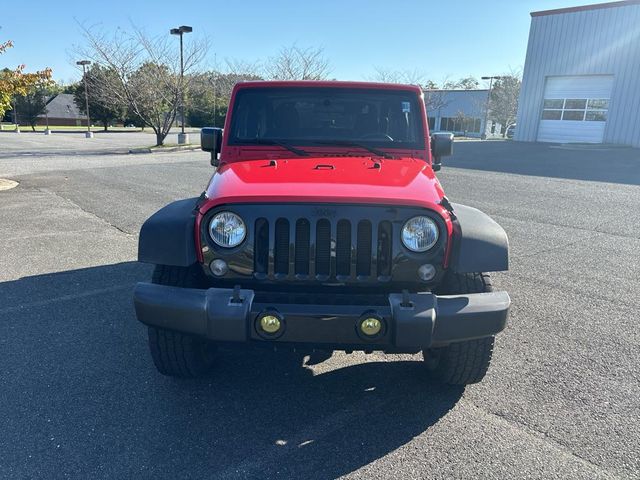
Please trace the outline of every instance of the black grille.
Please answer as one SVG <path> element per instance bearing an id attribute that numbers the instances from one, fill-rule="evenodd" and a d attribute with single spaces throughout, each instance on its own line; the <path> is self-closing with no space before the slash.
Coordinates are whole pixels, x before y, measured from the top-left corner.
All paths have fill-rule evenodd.
<path id="1" fill-rule="evenodd" d="M 289 268 L 289 223 L 287 219 L 281 218 L 276 221 L 275 230 L 275 240 L 274 263 L 274 269 L 276 274 L 288 274 Z"/>
<path id="2" fill-rule="evenodd" d="M 357 249 L 356 272 L 357 276 L 369 276 L 371 273 L 371 263 L 372 245 L 371 247 L 372 229 L 371 222 L 367 220 L 363 220 L 358 223 L 357 230 Z"/>
<path id="3" fill-rule="evenodd" d="M 337 223 L 336 242 L 336 275 L 341 276 L 350 276 L 351 243 L 351 223 L 347 220 L 341 220 Z"/>
<path id="4" fill-rule="evenodd" d="M 377 270 L 378 276 L 387 277 L 391 275 L 392 259 L 392 247 L 391 243 L 392 235 L 392 229 L 391 222 L 387 221 L 383 221 L 378 225 L 377 256 Z"/>
<path id="5" fill-rule="evenodd" d="M 254 247 L 255 251 L 254 262 L 254 271 L 257 273 L 266 274 L 268 270 L 269 250 L 269 226 L 268 221 L 264 218 L 260 218 L 256 220 L 255 227 L 255 243 Z"/>
<path id="6" fill-rule="evenodd" d="M 305 275 L 309 275 L 310 247 L 310 222 L 306 219 L 300 219 L 296 222 L 295 245 L 295 264 L 294 266 L 296 274 Z"/>
<path id="7" fill-rule="evenodd" d="M 316 231 L 316 255 L 315 259 L 316 265 L 316 275 L 330 275 L 331 245 L 331 225 L 328 219 L 322 219 L 317 222 Z"/>
<path id="8" fill-rule="evenodd" d="M 392 223 L 384 220 L 373 227 L 371 220 L 363 220 L 352 222 L 346 219 L 332 220 L 325 218 L 314 220 L 303 218 L 293 219 L 277 218 L 271 228 L 268 219 L 260 218 L 255 221 L 254 268 L 255 273 L 265 275 L 308 277 L 314 277 L 318 280 L 325 280 L 335 277 L 339 280 L 356 279 L 362 280 L 375 275 L 381 278 L 390 277 L 392 266 Z"/>

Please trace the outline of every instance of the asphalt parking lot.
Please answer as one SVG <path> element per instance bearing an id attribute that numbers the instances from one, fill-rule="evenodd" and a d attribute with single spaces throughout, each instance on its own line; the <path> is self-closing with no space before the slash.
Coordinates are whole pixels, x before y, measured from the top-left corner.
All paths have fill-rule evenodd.
<path id="1" fill-rule="evenodd" d="M 512 271 L 494 276 L 496 287 L 508 290 L 513 302 L 510 324 L 498 340 L 493 365 L 483 383 L 464 389 L 440 386 L 425 379 L 418 357 L 336 353 L 328 358 L 247 350 L 223 352 L 211 377 L 195 381 L 176 381 L 157 374 L 148 355 L 145 330 L 135 319 L 131 298 L 134 282 L 149 278 L 150 267 L 136 263 L 137 233 L 145 218 L 170 200 L 199 195 L 212 172 L 205 152 L 184 152 L 125 155 L 100 153 L 100 147 L 66 156 L 60 143 L 52 153 L 34 136 L 27 147 L 16 145 L 8 133 L 0 134 L 0 177 L 19 181 L 18 187 L 0 192 L 0 478 L 338 478 L 584 478 L 640 478 L 640 341 L 637 300 L 640 296 L 640 150 L 627 148 L 533 145 L 508 142 L 463 142 L 439 175 L 450 200 L 480 208 L 494 217 L 509 233 Z"/>

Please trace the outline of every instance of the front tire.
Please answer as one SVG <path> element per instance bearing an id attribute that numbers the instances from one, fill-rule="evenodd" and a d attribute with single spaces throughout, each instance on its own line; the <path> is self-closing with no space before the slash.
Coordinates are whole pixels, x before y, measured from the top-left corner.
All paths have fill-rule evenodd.
<path id="1" fill-rule="evenodd" d="M 202 376 L 211 370 L 214 362 L 215 347 L 212 343 L 200 338 L 175 331 L 148 326 L 148 339 L 150 351 L 154 364 L 159 372 L 163 375 L 182 378 L 193 378 Z M 206 288 L 203 274 L 197 264 L 190 267 L 182 267 L 162 265 L 157 265 L 153 271 L 152 282 L 157 284 L 185 288 Z"/>
<path id="2" fill-rule="evenodd" d="M 491 361 L 495 337 L 491 336 L 477 339 L 453 343 L 445 347 L 430 349 L 423 351 L 425 362 L 432 376 L 445 383 L 453 385 L 466 385 L 480 382 L 486 374 Z M 489 273 L 467 273 L 461 274 L 450 272 L 435 293 L 443 295 L 454 294 L 464 294 L 490 292 L 493 290 Z"/>

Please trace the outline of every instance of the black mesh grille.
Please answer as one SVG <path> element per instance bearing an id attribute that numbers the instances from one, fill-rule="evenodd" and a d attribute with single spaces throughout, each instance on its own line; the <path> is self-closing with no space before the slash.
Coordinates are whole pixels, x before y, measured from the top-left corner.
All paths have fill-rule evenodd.
<path id="1" fill-rule="evenodd" d="M 371 222 L 367 220 L 363 220 L 358 223 L 357 230 L 357 250 L 356 273 L 359 276 L 367 276 L 371 275 L 372 250 L 371 246 L 372 230 Z"/>
<path id="2" fill-rule="evenodd" d="M 310 249 L 310 222 L 306 219 L 300 219 L 296 221 L 295 256 L 295 274 L 309 275 Z"/>
<path id="3" fill-rule="evenodd" d="M 351 223 L 347 220 L 342 219 L 337 223 L 336 242 L 336 275 L 349 276 L 350 274 L 351 246 Z"/>
<path id="4" fill-rule="evenodd" d="M 289 266 L 289 223 L 287 219 L 281 218 L 276 221 L 275 230 L 275 240 L 274 263 L 274 267 L 275 273 L 282 274 L 288 274 Z"/>
<path id="5" fill-rule="evenodd" d="M 254 263 L 254 269 L 256 273 L 261 273 L 266 274 L 268 270 L 269 244 L 269 225 L 267 220 L 263 218 L 258 218 L 255 223 L 255 244 L 254 248 L 255 252 Z"/>
<path id="6" fill-rule="evenodd" d="M 391 243 L 392 235 L 392 229 L 391 222 L 387 221 L 383 221 L 378 225 L 377 258 L 377 276 L 391 276 L 391 266 L 392 247 Z"/>
<path id="7" fill-rule="evenodd" d="M 321 275 L 330 275 L 331 244 L 331 225 L 329 220 L 323 219 L 317 222 L 316 231 L 316 274 Z"/>

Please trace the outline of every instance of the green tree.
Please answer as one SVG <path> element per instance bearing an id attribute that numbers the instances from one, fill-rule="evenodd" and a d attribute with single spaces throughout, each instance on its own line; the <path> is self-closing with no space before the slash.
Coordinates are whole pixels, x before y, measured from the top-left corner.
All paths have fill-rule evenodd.
<path id="1" fill-rule="evenodd" d="M 33 88 L 25 95 L 19 96 L 14 100 L 14 104 L 18 113 L 17 118 L 13 120 L 19 124 L 29 124 L 34 132 L 38 121 L 38 118 L 45 113 L 47 101 L 47 91 L 43 88 Z"/>
<path id="2" fill-rule="evenodd" d="M 245 72 L 237 71 L 224 73 L 216 71 L 207 72 L 194 76 L 191 81 L 187 104 L 189 105 L 188 116 L 188 123 L 192 126 L 210 126 L 223 127 L 232 90 L 236 83 L 244 81 L 257 80 L 263 80 L 261 76 L 250 71 Z"/>
<path id="3" fill-rule="evenodd" d="M 162 145 L 176 118 L 178 107 L 180 105 L 179 90 L 173 87 L 171 79 L 174 75 L 166 65 L 149 62 L 145 62 L 129 77 L 127 84 L 127 91 L 131 92 L 130 102 L 130 112 L 150 126 L 156 135 L 157 145 Z M 158 83 L 161 78 L 166 80 Z"/>
<path id="4" fill-rule="evenodd" d="M 112 102 L 109 96 L 104 94 L 118 85 L 118 76 L 112 69 L 106 68 L 99 65 L 92 65 L 86 72 L 86 83 L 88 86 L 89 111 L 91 120 L 101 123 L 106 131 L 111 123 L 117 120 L 122 120 L 125 115 L 125 107 L 121 104 Z M 85 84 L 85 77 L 73 88 L 74 101 L 82 114 L 86 115 Z"/>

